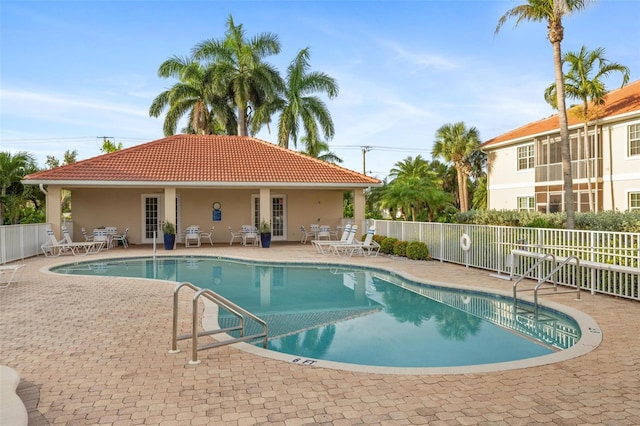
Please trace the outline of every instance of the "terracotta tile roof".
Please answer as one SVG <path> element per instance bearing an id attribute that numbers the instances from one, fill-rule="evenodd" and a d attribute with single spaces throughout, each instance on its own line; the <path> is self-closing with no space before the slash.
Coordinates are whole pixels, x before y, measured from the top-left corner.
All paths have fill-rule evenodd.
<path id="1" fill-rule="evenodd" d="M 640 111 L 640 79 L 620 89 L 610 91 L 607 96 L 605 104 L 601 108 L 602 112 L 600 118 L 608 118 L 635 111 Z M 521 127 L 489 140 L 482 144 L 482 148 L 501 142 L 514 140 L 547 132 L 559 131 L 558 115 L 556 114 L 542 120 L 530 123 Z M 571 126 L 582 124 L 582 120 L 577 117 L 570 109 L 568 112 L 568 124 Z"/>
<path id="2" fill-rule="evenodd" d="M 251 137 L 227 136 L 176 135 L 80 161 L 73 164 L 35 173 L 25 177 L 25 181 L 73 181 L 79 183 L 83 181 L 123 182 L 233 183 L 317 184 L 380 185 L 379 180 L 348 169 L 318 160 L 288 149 Z"/>

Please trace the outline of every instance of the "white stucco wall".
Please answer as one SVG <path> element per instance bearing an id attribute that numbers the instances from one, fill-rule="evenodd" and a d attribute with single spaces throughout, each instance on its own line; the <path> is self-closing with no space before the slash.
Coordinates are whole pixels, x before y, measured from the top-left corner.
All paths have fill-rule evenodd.
<path id="1" fill-rule="evenodd" d="M 513 145 L 495 150 L 487 151 L 489 164 L 488 173 L 488 208 L 498 210 L 506 209 L 511 210 L 517 209 L 517 197 L 534 196 L 535 188 L 535 174 L 534 169 L 517 170 L 517 146 Z"/>

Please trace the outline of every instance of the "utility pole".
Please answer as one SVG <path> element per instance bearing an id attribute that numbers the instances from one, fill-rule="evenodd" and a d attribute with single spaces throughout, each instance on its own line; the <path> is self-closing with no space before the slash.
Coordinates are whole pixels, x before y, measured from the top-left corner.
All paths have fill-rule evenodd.
<path id="1" fill-rule="evenodd" d="M 366 153 L 370 151 L 373 148 L 370 146 L 362 146 L 363 164 L 363 174 L 366 175 Z"/>

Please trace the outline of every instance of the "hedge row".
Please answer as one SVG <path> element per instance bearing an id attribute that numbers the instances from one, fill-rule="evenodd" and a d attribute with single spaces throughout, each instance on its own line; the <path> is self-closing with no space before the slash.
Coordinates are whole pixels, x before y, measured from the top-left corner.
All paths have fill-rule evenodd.
<path id="1" fill-rule="evenodd" d="M 426 244 L 421 242 L 415 241 L 410 242 L 398 240 L 397 238 L 381 236 L 382 235 L 374 235 L 373 240 L 377 242 L 380 246 L 380 252 L 386 254 L 404 257 L 415 260 L 430 260 L 431 258 Z"/>
<path id="2" fill-rule="evenodd" d="M 468 224 L 507 226 L 541 228 L 564 229 L 566 222 L 566 216 L 565 212 L 555 213 L 545 213 L 508 210 L 474 210 L 463 213 L 457 213 L 456 218 L 457 223 Z M 575 213 L 575 229 L 615 232 L 625 232 L 640 233 L 640 210 L 622 212 L 616 211 Z"/>

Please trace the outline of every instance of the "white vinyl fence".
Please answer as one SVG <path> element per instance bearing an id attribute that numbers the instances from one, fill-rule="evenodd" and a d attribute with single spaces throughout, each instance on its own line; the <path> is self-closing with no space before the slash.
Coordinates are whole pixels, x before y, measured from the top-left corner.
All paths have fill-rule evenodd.
<path id="1" fill-rule="evenodd" d="M 396 238 L 403 241 L 420 241 L 426 244 L 433 259 L 489 270 L 497 275 L 522 274 L 537 258 L 534 254 L 552 254 L 558 263 L 574 255 L 577 259 L 558 272 L 555 277 L 558 283 L 571 286 L 577 285 L 586 290 L 640 300 L 640 233 L 623 233 L 496 226 L 375 220 L 376 234 Z M 546 276 L 552 265 L 542 267 L 531 277 L 535 279 Z M 512 255 L 512 250 L 525 250 L 532 253 L 532 257 Z M 461 243 L 468 243 L 468 250 L 464 250 Z"/>
<path id="2" fill-rule="evenodd" d="M 13 225 L 0 226 L 0 264 L 35 256 L 41 253 L 41 245 L 47 240 L 46 223 L 39 223 L 37 224 Z"/>

